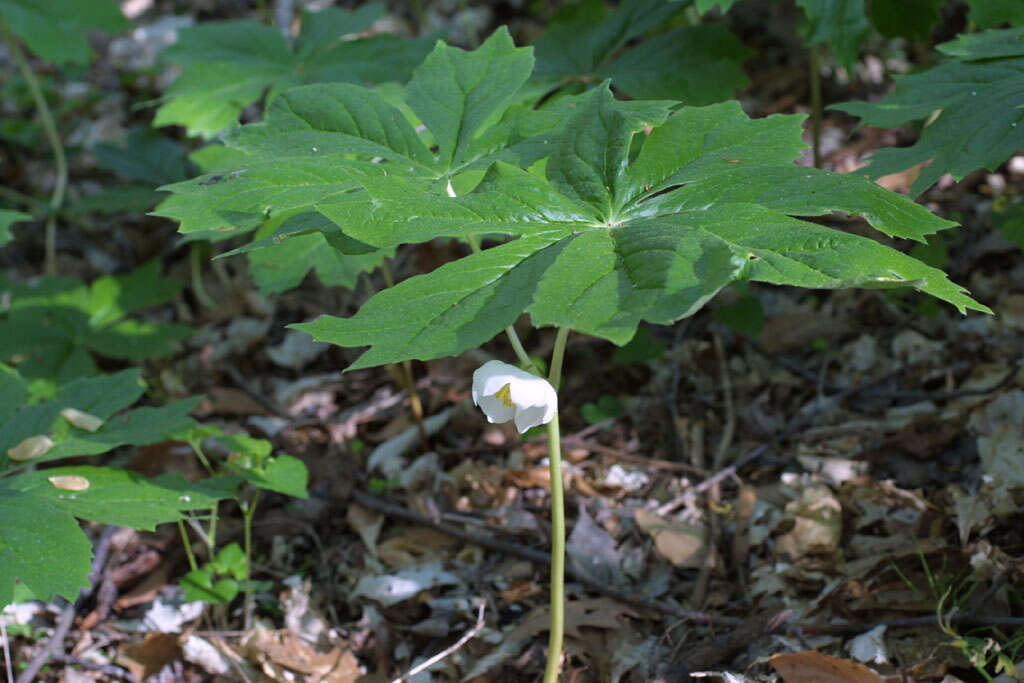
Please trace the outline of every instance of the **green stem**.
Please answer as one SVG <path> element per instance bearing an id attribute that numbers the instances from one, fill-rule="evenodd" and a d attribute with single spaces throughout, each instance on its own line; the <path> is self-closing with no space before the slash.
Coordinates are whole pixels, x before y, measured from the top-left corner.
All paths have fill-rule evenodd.
<path id="1" fill-rule="evenodd" d="M 189 565 L 192 571 L 198 571 L 198 565 L 194 554 L 192 550 L 187 531 L 183 520 L 179 519 L 178 524 L 179 530 L 182 538 L 183 544 L 187 557 Z"/>
<path id="2" fill-rule="evenodd" d="M 565 349 L 569 332 L 569 328 L 562 327 L 558 329 L 555 340 L 550 372 L 549 381 L 557 392 L 560 387 L 562 368 L 564 357 Z"/>
<path id="3" fill-rule="evenodd" d="M 216 553 L 216 538 L 219 513 L 219 503 L 215 502 L 211 507 L 210 513 L 211 517 L 207 534 L 208 540 L 208 545 L 210 557 L 213 558 Z"/>
<path id="4" fill-rule="evenodd" d="M 552 538 L 551 561 L 549 647 L 545 672 L 543 679 L 544 683 L 557 683 L 559 673 L 564 631 L 564 608 L 565 530 L 564 495 L 561 470 L 560 437 L 559 420 L 557 410 L 555 416 L 547 425 L 552 514 Z"/>
<path id="5" fill-rule="evenodd" d="M 531 368 L 536 368 L 535 364 L 529 356 L 515 330 L 513 325 L 509 325 L 505 329 L 506 334 L 515 353 L 523 367 L 527 369 Z"/>
<path id="6" fill-rule="evenodd" d="M 810 50 L 810 86 L 812 117 L 812 139 L 814 168 L 821 168 L 822 163 L 820 143 L 821 139 L 822 111 L 822 102 L 820 68 L 820 45 L 811 45 Z"/>
<path id="7" fill-rule="evenodd" d="M 559 417 L 556 409 L 554 417 L 547 425 L 552 515 L 552 539 L 551 562 L 549 647 L 543 683 L 557 683 L 559 674 L 564 632 L 564 614 L 565 604 L 564 591 L 565 549 L 566 537 L 563 480 L 562 481 Z M 556 389 L 560 380 L 569 328 L 559 328 L 552 357 L 549 380 Z"/>
<path id="8" fill-rule="evenodd" d="M 252 522 L 261 492 L 257 490 L 251 501 L 243 510 L 244 520 L 244 549 L 246 561 L 245 572 L 244 621 L 244 627 L 247 632 L 252 629 L 252 601 L 251 578 L 252 538 Z"/>
<path id="9" fill-rule="evenodd" d="M 190 277 L 193 293 L 201 306 L 210 309 L 216 308 L 216 304 L 206 290 L 202 279 L 201 264 L 201 245 L 198 243 L 193 243 L 190 248 L 189 256 L 190 268 Z"/>
<path id="10" fill-rule="evenodd" d="M 54 119 L 40 87 L 39 83 L 18 42 L 6 25 L 0 22 L 0 30 L 7 45 L 29 87 L 43 128 L 51 147 L 56 168 L 56 180 L 50 203 L 50 210 L 45 229 L 45 266 L 47 274 L 56 275 L 56 220 L 57 214 L 63 203 L 68 181 L 68 168 L 64 149 L 59 136 Z"/>

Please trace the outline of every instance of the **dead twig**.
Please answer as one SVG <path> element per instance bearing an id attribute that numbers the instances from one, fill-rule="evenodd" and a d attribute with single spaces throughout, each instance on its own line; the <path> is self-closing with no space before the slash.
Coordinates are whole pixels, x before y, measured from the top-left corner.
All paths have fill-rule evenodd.
<path id="1" fill-rule="evenodd" d="M 35 680 L 42 667 L 58 652 L 73 623 L 77 608 L 93 594 L 108 560 L 111 542 L 117 527 L 110 526 L 105 529 L 96 546 L 92 564 L 92 569 L 89 579 L 89 587 L 81 590 L 77 599 L 74 603 L 67 603 L 60 615 L 53 633 L 47 644 L 33 659 L 17 678 L 17 683 L 30 683 Z"/>
<path id="2" fill-rule="evenodd" d="M 490 537 L 470 532 L 419 514 L 402 506 L 393 504 L 361 491 L 353 491 L 353 500 L 364 507 L 378 511 L 390 517 L 410 523 L 427 526 L 444 534 L 487 549 L 517 557 L 545 567 L 550 565 L 549 553 L 520 545 L 497 540 Z M 682 609 L 663 600 L 657 601 L 631 595 L 575 571 L 570 566 L 566 574 L 590 589 L 629 605 L 701 624 L 731 626 L 742 622 L 738 618 Z"/>
<path id="3" fill-rule="evenodd" d="M 401 683 L 406 680 L 427 669 L 434 664 L 444 659 L 452 654 L 462 647 L 478 633 L 484 627 L 484 618 L 486 601 L 480 598 L 478 606 L 478 611 L 477 620 L 474 626 L 469 630 L 457 641 L 452 645 L 432 657 L 417 665 L 401 676 L 395 679 L 391 683 Z"/>
<path id="4" fill-rule="evenodd" d="M 138 679 L 130 672 L 123 668 L 115 665 L 103 664 L 64 653 L 56 653 L 51 657 L 52 661 L 60 664 L 71 665 L 77 668 L 102 673 L 106 680 L 121 680 L 130 683 L 138 683 Z"/>

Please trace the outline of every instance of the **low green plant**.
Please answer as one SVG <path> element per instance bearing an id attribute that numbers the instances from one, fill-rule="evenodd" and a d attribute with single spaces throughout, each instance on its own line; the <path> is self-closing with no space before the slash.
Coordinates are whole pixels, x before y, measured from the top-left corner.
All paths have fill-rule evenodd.
<path id="1" fill-rule="evenodd" d="M 386 34 L 358 37 L 384 14 L 383 3 L 370 2 L 353 11 L 329 7 L 317 12 L 303 11 L 300 31 L 292 47 L 279 29 L 251 20 L 234 20 L 206 23 L 179 31 L 179 41 L 163 51 L 161 57 L 168 63 L 182 67 L 182 73 L 166 92 L 154 120 L 155 126 L 184 125 L 189 134 L 209 138 L 236 124 L 241 111 L 267 93 L 269 101 L 288 88 L 304 83 L 339 82 L 376 83 L 407 80 L 412 67 L 419 63 L 432 44 L 432 39 L 410 39 Z"/>
<path id="2" fill-rule="evenodd" d="M 878 102 L 847 102 L 830 107 L 861 118 L 865 124 L 880 127 L 891 127 L 915 121 L 926 121 L 916 143 L 908 147 L 880 149 L 873 154 L 863 172 L 874 178 L 898 172 L 929 161 L 911 185 L 911 194 L 919 195 L 948 173 L 959 181 L 969 172 L 982 168 L 993 170 L 1024 146 L 1024 111 L 1020 107 L 1020 94 L 1024 88 L 1024 28 L 1018 27 L 965 35 L 937 47 L 946 58 L 941 64 L 922 72 L 897 77 L 894 92 Z"/>
<path id="3" fill-rule="evenodd" d="M 624 50 L 636 38 L 659 28 L 690 4 L 660 0 L 625 0 L 609 13 L 605 3 L 597 0 L 564 3 L 553 18 L 546 31 L 534 44 L 538 61 L 530 84 L 542 93 L 568 89 L 578 92 L 585 87 L 610 79 L 615 88 L 637 99 L 669 98 L 692 105 L 702 105 L 727 100 L 738 89 L 749 83 L 740 65 L 751 54 L 722 23 L 700 23 L 677 27 L 650 37 Z"/>
<path id="4" fill-rule="evenodd" d="M 159 261 L 151 261 L 129 274 L 101 277 L 88 285 L 77 280 L 61 277 L 47 277 L 30 284 L 8 282 L 0 275 L 0 289 L 8 304 L 0 314 L 0 361 L 16 366 L 21 375 L 38 384 L 55 387 L 77 377 L 96 375 L 99 370 L 92 354 L 118 359 L 139 361 L 168 354 L 175 348 L 174 344 L 191 334 L 191 328 L 179 324 L 150 322 L 129 316 L 143 309 L 168 302 L 180 292 L 180 283 L 161 277 Z"/>
<path id="5" fill-rule="evenodd" d="M 322 341 L 350 347 L 368 347 L 349 369 L 458 354 L 506 332 L 522 368 L 538 372 L 512 325 L 526 312 L 535 327 L 557 327 L 546 392 L 503 365 L 474 378 L 474 396 L 492 422 L 515 420 L 521 432 L 539 421 L 547 423 L 551 477 L 553 541 L 551 628 L 546 682 L 557 680 L 563 627 L 564 519 L 557 406 L 551 397 L 560 384 L 567 338 L 572 329 L 623 345 L 633 339 L 642 320 L 664 325 L 693 314 L 728 283 L 753 281 L 818 288 L 863 287 L 913 287 L 959 308 L 987 311 L 941 272 L 881 243 L 801 219 L 841 211 L 862 215 L 882 234 L 919 241 L 953 224 L 867 180 L 793 165 L 804 147 L 800 115 L 750 120 L 734 102 L 696 108 L 658 101 L 623 102 L 614 98 L 607 84 L 530 113 L 518 110 L 519 121 L 547 116 L 541 135 L 526 139 L 516 126 L 485 124 L 506 118 L 533 65 L 529 49 L 515 48 L 502 30 L 471 53 L 440 45 L 414 73 L 405 102 L 425 128 L 417 133 L 404 111 L 363 87 L 334 85 L 308 86 L 279 96 L 264 123 L 245 126 L 228 137 L 262 160 L 259 183 L 249 169 L 214 184 L 203 178 L 168 188 L 175 193 L 159 210 L 181 220 L 183 233 L 223 225 L 229 206 L 257 220 L 269 201 L 325 217 L 306 226 L 342 248 L 351 240 L 380 249 L 445 237 L 466 240 L 473 252 L 427 274 L 411 277 L 373 296 L 350 318 L 324 317 L 296 326 Z M 326 180 L 313 191 L 293 180 L 300 177 Z M 497 244 L 483 249 L 485 236 Z"/>
<path id="6" fill-rule="evenodd" d="M 53 393 L 38 393 L 14 369 L 0 364 L 0 605 L 10 604 L 16 597 L 48 600 L 55 594 L 73 600 L 79 589 L 87 587 L 91 566 L 91 545 L 75 518 L 151 530 L 158 524 L 182 519 L 185 511 L 208 508 L 231 493 L 222 479 L 191 484 L 175 473 L 149 479 L 123 469 L 90 465 L 40 467 L 57 459 L 105 454 L 119 447 L 151 444 L 194 423 L 187 415 L 199 401 L 195 398 L 160 407 L 129 408 L 142 396 L 145 388 L 138 370 L 127 370 L 111 375 L 78 378 L 58 387 Z"/>
<path id="7" fill-rule="evenodd" d="M 242 589 L 244 596 L 244 616 L 246 628 L 251 626 L 253 605 L 252 572 L 252 525 L 262 491 L 271 491 L 302 499 L 307 498 L 307 470 L 302 461 L 287 454 L 272 455 L 273 447 L 269 441 L 253 438 L 243 434 L 226 435 L 217 427 L 201 426 L 187 429 L 174 436 L 189 444 L 212 480 L 230 482 L 229 495 L 239 507 L 243 518 L 243 546 L 232 543 L 221 548 L 218 544 L 219 501 L 214 501 L 209 508 L 205 527 L 200 517 L 193 516 L 178 523 L 191 570 L 180 582 L 188 599 L 220 604 L 230 603 Z M 205 545 L 209 561 L 201 567 L 195 556 L 185 522 Z M 212 458 L 204 444 L 215 446 L 226 454 L 224 458 Z"/>
<path id="8" fill-rule="evenodd" d="M 927 585 L 927 592 L 918 587 L 896 564 L 890 565 L 899 577 L 919 599 L 932 601 L 935 605 L 935 615 L 939 629 L 950 638 L 950 645 L 960 652 L 986 681 L 993 681 L 995 676 L 1003 672 L 1014 678 L 1019 677 L 1014 664 L 1024 647 L 1024 631 L 1008 634 L 995 627 L 978 628 L 963 634 L 955 627 L 954 618 L 980 584 L 968 573 L 959 573 L 948 570 L 944 560 L 940 568 L 933 567 L 924 552 L 919 548 L 917 553 Z"/>

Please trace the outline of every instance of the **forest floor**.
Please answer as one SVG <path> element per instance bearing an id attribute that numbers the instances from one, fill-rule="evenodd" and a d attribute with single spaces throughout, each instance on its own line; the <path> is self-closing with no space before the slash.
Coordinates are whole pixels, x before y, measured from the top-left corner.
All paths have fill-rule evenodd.
<path id="1" fill-rule="evenodd" d="M 863 681 L 981 681 L 976 664 L 1002 654 L 1012 663 L 1024 659 L 1024 506 L 1024 255 L 992 223 L 993 203 L 1024 191 L 1024 159 L 1016 158 L 1000 171 L 944 180 L 920 198 L 932 211 L 963 223 L 915 253 L 945 270 L 997 315 L 962 315 L 908 290 L 807 291 L 756 286 L 727 289 L 696 315 L 669 327 L 649 326 L 624 350 L 585 335 L 570 336 L 560 397 L 569 525 L 565 681 L 676 681 L 700 671 L 710 680 Z M 205 395 L 196 418 L 230 432 L 247 432 L 304 461 L 310 472 L 308 500 L 266 496 L 254 521 L 256 626 L 243 630 L 240 603 L 200 610 L 182 600 L 176 582 L 188 569 L 178 529 L 169 524 L 153 534 L 118 528 L 111 536 L 95 597 L 78 616 L 45 680 L 202 680 L 389 681 L 471 634 L 435 667 L 406 681 L 536 681 L 543 669 L 547 642 L 549 480 L 543 436 L 520 437 L 510 425 L 489 425 L 470 400 L 471 373 L 483 360 L 515 358 L 503 337 L 463 357 L 411 363 L 426 420 L 422 439 L 408 396 L 383 368 L 342 373 L 356 352 L 317 344 L 284 326 L 323 314 L 350 315 L 367 292 L 365 281 L 354 292 L 327 290 L 310 277 L 297 289 L 268 298 L 256 293 L 241 258 L 222 261 L 201 276 L 216 308 L 203 307 L 190 292 L 158 314 L 198 329 L 175 357 L 148 364 L 145 375 L 169 396 Z M 86 278 L 162 256 L 169 276 L 190 282 L 187 250 L 172 250 L 174 225 L 136 213 L 65 239 L 59 270 Z M 807 63 L 768 58 L 747 63 L 754 85 L 740 95 L 749 114 L 807 112 Z M 913 140 L 913 131 L 855 130 L 855 119 L 827 112 L 823 135 L 824 167 L 850 173 L 874 149 Z M 867 56 L 854 78 L 831 70 L 825 76 L 825 103 L 878 96 L 886 90 L 878 58 Z M 463 254 L 461 245 L 436 242 L 400 250 L 391 266 L 399 280 Z M 139 471 L 203 473 L 174 443 L 143 448 L 133 460 Z M 123 129 L 148 117 L 125 98 L 92 116 L 89 133 Z M 39 272 L 38 245 L 11 246 L 2 258 L 10 278 Z M 241 513 L 222 505 L 221 541 L 242 540 Z M 86 157 L 74 160 L 73 192 L 87 192 L 97 181 Z M 36 604 L 20 615 L 46 635 L 55 607 Z M 48 163 L 42 151 L 6 173 L 8 185 Z M 527 348 L 551 351 L 553 332 L 521 328 Z M 30 660 L 47 641 L 21 637 L 15 657 Z M 833 216 L 823 221 L 842 230 L 864 231 L 860 221 Z M 914 171 L 882 180 L 889 189 L 906 192 Z M 740 16 L 733 27 L 744 41 L 761 35 Z M 103 56 L 87 79 L 111 77 Z M 771 29 L 758 53 L 772 55 Z"/>

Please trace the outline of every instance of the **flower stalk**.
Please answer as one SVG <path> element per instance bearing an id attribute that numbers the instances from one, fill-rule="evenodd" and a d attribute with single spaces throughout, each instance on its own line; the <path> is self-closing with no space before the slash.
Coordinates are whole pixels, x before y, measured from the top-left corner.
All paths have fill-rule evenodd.
<path id="1" fill-rule="evenodd" d="M 566 533 L 564 495 L 561 460 L 559 416 L 556 410 L 553 418 L 547 425 L 552 516 L 552 540 L 551 559 L 549 647 L 543 683 L 557 683 L 559 674 L 564 634 L 564 613 L 565 609 L 564 586 Z M 557 392 L 560 382 L 565 349 L 570 328 L 559 328 L 553 349 L 549 381 Z"/>

